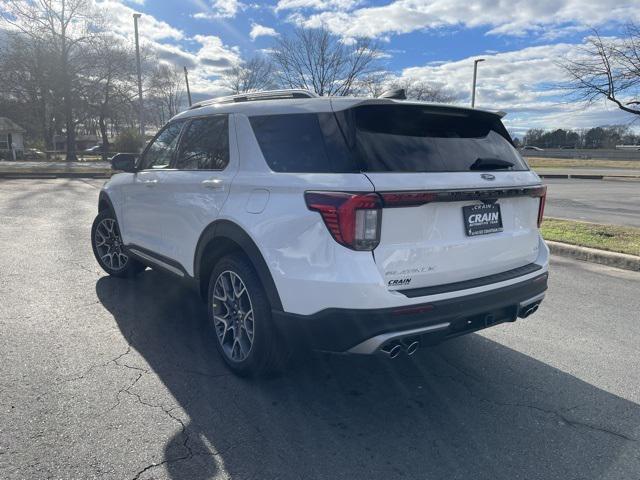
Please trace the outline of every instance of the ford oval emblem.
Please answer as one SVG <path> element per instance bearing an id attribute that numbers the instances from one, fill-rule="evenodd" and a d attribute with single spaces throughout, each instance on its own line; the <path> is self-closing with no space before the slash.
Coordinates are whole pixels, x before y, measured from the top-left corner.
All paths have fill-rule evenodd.
<path id="1" fill-rule="evenodd" d="M 484 174 L 481 174 L 481 178 L 485 179 L 486 180 L 495 180 L 495 176 L 491 174 L 486 173 L 482 173 Z"/>

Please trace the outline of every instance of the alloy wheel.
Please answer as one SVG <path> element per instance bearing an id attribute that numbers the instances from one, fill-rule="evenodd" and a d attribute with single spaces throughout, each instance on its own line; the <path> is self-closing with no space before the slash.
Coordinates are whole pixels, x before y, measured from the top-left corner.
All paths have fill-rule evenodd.
<path id="1" fill-rule="evenodd" d="M 250 295 L 243 281 L 237 273 L 228 270 L 221 273 L 216 280 L 213 292 L 213 320 L 218 340 L 226 357 L 233 362 L 242 362 L 248 357 L 253 345 L 254 335 L 254 315 Z"/>
<path id="2" fill-rule="evenodd" d="M 117 271 L 125 268 L 128 261 L 128 257 L 124 252 L 120 233 L 115 219 L 111 218 L 104 218 L 98 225 L 95 231 L 95 235 L 94 240 L 96 249 L 101 260 L 111 269 Z"/>

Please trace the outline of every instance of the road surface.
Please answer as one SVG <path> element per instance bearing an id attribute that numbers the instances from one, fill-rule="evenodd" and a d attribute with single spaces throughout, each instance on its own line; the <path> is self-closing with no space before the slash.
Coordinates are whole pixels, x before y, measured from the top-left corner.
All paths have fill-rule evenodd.
<path id="1" fill-rule="evenodd" d="M 549 295 L 537 314 L 530 318 L 457 339 L 398 360 L 314 355 L 299 362 L 283 377 L 267 380 L 241 380 L 229 374 L 218 357 L 202 306 L 195 295 L 161 274 L 148 270 L 132 281 L 106 277 L 95 263 L 89 244 L 90 224 L 95 213 L 99 181 L 61 180 L 0 180 L 0 353 L 0 479 L 125 479 L 386 479 L 390 478 L 503 479 L 637 479 L 640 468 L 640 274 L 561 259 L 553 260 Z"/>
<path id="2" fill-rule="evenodd" d="M 543 179 L 544 183 L 548 185 L 548 190 L 545 211 L 545 216 L 573 219 L 601 223 L 640 227 L 640 181 L 602 180 L 556 179 Z"/>

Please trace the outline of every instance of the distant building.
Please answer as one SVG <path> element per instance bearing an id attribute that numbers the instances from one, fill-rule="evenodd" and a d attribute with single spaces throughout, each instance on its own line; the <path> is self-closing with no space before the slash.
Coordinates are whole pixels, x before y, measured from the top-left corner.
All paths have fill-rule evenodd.
<path id="1" fill-rule="evenodd" d="M 8 118 L 4 117 L 0 117 L 0 159 L 16 160 L 16 158 L 21 158 L 24 150 L 24 143 L 23 136 L 26 130 Z"/>
<path id="2" fill-rule="evenodd" d="M 86 135 L 80 134 L 76 134 L 76 151 L 81 152 L 86 149 L 102 143 L 98 136 L 91 134 Z M 66 135 L 54 135 L 54 149 L 57 151 L 66 151 Z"/>

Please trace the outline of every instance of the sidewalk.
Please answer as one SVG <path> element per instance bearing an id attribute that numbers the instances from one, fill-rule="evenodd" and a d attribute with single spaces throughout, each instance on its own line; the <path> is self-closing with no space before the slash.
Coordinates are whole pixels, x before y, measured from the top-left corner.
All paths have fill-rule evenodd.
<path id="1" fill-rule="evenodd" d="M 68 177 L 103 178 L 107 178 L 111 176 L 113 172 L 109 162 L 68 162 L 60 161 L 56 162 L 38 161 L 0 161 L 0 178 L 63 178 Z"/>

